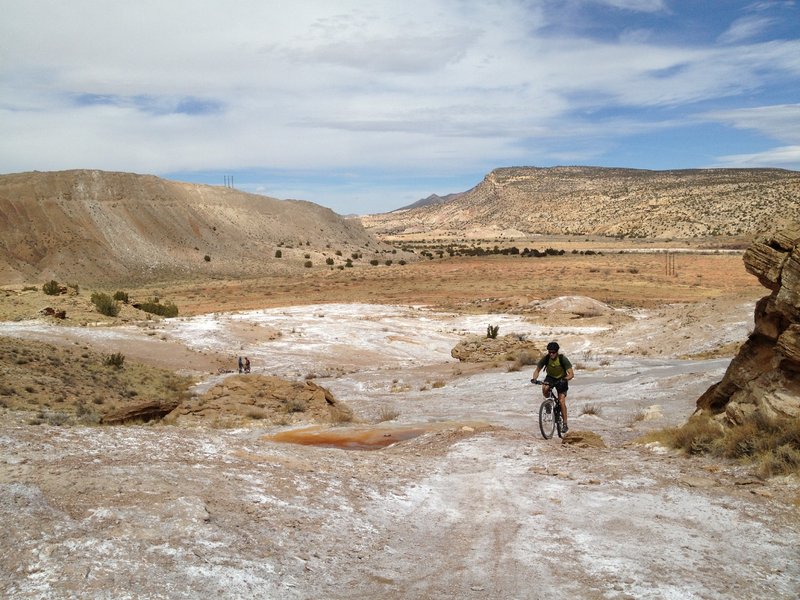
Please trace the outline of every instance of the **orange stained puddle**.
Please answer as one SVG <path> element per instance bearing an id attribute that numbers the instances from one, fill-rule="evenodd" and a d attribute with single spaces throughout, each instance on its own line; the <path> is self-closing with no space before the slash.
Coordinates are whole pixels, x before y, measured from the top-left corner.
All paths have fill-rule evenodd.
<path id="1" fill-rule="evenodd" d="M 263 436 L 263 440 L 276 442 L 339 448 L 351 450 L 374 450 L 381 449 L 396 443 L 414 438 L 426 432 L 447 429 L 462 429 L 467 427 L 470 431 L 474 431 L 474 426 L 468 427 L 464 424 L 450 423 L 435 423 L 416 426 L 400 427 L 345 428 L 323 429 L 317 426 L 283 431 L 274 434 Z"/>

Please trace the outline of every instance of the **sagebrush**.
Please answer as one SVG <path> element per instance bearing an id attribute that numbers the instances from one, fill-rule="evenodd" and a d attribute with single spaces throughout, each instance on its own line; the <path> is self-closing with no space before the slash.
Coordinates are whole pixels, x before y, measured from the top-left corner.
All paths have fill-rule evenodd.
<path id="1" fill-rule="evenodd" d="M 780 418 L 766 416 L 758 411 L 739 424 L 724 426 L 703 415 L 694 415 L 685 425 L 660 431 L 645 437 L 664 443 L 671 447 L 682 450 L 689 454 L 706 454 L 736 460 L 755 465 L 758 474 L 764 477 L 791 474 L 800 474 L 800 418 Z"/>

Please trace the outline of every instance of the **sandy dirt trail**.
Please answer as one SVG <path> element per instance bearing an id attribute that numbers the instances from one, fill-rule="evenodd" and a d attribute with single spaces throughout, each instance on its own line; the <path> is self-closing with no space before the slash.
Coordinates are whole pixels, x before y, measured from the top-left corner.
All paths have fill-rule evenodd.
<path id="1" fill-rule="evenodd" d="M 485 317 L 420 313 L 417 309 L 341 305 L 186 319 L 164 324 L 159 342 L 214 356 L 247 351 L 259 372 L 287 375 L 327 370 L 318 379 L 368 424 L 382 405 L 398 409 L 396 420 L 371 427 L 425 427 L 428 432 L 380 450 L 362 451 L 279 443 L 269 439 L 280 427 L 229 430 L 159 426 L 70 428 L 26 425 L 22 417 L 6 414 L 0 427 L 0 517 L 6 525 L 0 537 L 0 595 L 16 598 L 376 598 L 540 598 L 570 595 L 581 598 L 796 598 L 800 583 L 800 487 L 795 479 L 758 480 L 747 467 L 703 458 L 684 458 L 662 448 L 630 443 L 647 430 L 683 422 L 692 411 L 697 396 L 723 374 L 727 360 L 679 360 L 684 348 L 677 342 L 659 356 L 618 353 L 618 340 L 640 339 L 652 344 L 660 334 L 682 340 L 679 326 L 664 334 L 657 318 L 632 320 L 627 334 L 614 329 L 540 326 L 508 316 L 501 327 L 528 331 L 534 338 L 559 337 L 565 348 L 592 348 L 574 353 L 581 365 L 572 392 L 571 434 L 590 431 L 604 438 L 607 448 L 585 448 L 542 439 L 535 427 L 536 396 L 527 371 L 460 369 L 448 353 L 464 333 L 485 331 Z M 738 325 L 729 330 L 709 328 L 709 336 L 746 337 L 751 309 L 731 306 L 727 321 Z M 258 335 L 232 333 L 277 328 L 284 335 L 266 342 Z M 35 330 L 16 323 L 5 334 L 36 337 Z M 578 414 L 586 401 L 597 405 L 600 415 Z M 250 324 L 226 328 L 227 318 Z M 635 420 L 645 408 L 654 419 Z"/>

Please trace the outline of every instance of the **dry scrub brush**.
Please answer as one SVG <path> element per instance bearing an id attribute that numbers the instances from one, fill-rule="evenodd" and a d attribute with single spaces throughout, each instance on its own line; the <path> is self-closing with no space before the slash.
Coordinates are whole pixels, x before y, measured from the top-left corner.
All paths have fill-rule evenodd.
<path id="1" fill-rule="evenodd" d="M 741 424 L 725 427 L 705 416 L 699 415 L 694 416 L 682 427 L 671 428 L 645 436 L 646 440 L 657 441 L 690 454 L 708 454 L 735 460 L 755 465 L 758 475 L 765 477 L 790 474 L 800 474 L 800 418 L 772 418 L 756 412 Z"/>

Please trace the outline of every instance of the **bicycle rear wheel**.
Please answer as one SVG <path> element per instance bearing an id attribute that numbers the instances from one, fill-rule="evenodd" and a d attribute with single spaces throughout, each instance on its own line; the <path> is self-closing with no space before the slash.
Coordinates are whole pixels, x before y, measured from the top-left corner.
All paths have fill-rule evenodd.
<path id="1" fill-rule="evenodd" d="M 555 404 L 552 399 L 548 398 L 541 403 L 539 413 L 539 426 L 544 439 L 548 439 L 552 438 L 555 428 Z"/>

